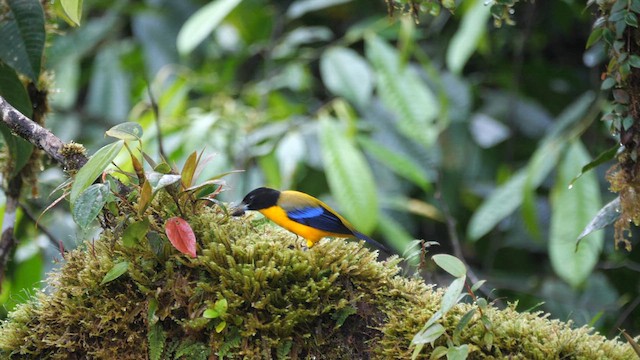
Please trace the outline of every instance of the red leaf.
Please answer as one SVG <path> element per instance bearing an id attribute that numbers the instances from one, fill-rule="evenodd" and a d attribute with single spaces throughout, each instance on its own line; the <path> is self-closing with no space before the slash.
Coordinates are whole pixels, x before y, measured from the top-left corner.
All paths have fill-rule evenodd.
<path id="1" fill-rule="evenodd" d="M 179 217 L 172 217 L 165 222 L 165 231 L 171 243 L 176 249 L 182 253 L 196 258 L 196 238 L 194 233 L 187 221 Z"/>

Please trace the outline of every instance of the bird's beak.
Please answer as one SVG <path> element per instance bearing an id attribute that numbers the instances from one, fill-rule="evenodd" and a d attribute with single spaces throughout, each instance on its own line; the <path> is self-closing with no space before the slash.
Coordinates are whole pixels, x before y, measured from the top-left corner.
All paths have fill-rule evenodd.
<path id="1" fill-rule="evenodd" d="M 244 214 L 247 209 L 248 205 L 244 203 L 240 203 L 240 204 L 232 209 L 232 211 L 231 215 L 236 217 L 244 215 Z"/>

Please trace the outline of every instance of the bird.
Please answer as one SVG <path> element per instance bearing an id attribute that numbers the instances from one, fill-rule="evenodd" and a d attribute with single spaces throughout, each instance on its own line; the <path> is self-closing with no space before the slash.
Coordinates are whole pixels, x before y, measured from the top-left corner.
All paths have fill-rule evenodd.
<path id="1" fill-rule="evenodd" d="M 282 227 L 305 239 L 308 248 L 312 248 L 319 240 L 325 237 L 334 237 L 345 238 L 354 237 L 365 241 L 385 252 L 391 254 L 390 250 L 383 245 L 358 231 L 343 217 L 322 201 L 312 196 L 302 192 L 290 190 L 281 191 L 265 187 L 260 187 L 251 191 L 245 196 L 240 204 L 233 209 L 232 216 L 241 216 L 248 210 L 258 211 L 273 222 Z"/>

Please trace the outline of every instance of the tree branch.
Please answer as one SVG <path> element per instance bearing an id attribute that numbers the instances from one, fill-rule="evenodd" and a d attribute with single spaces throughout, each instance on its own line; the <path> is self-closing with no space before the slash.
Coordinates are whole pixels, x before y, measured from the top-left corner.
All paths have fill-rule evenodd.
<path id="1" fill-rule="evenodd" d="M 47 129 L 41 126 L 21 113 L 10 104 L 0 95 L 0 120 L 7 125 L 13 133 L 31 143 L 44 151 L 53 159 L 66 168 L 79 168 L 86 163 L 87 159 L 85 155 L 80 153 L 64 154 L 62 150 L 65 146 L 65 143 Z"/>

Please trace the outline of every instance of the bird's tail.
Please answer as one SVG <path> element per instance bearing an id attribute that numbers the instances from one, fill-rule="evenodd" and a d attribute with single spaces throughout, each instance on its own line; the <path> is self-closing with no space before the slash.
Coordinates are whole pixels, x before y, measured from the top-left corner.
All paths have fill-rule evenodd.
<path id="1" fill-rule="evenodd" d="M 380 243 L 365 235 L 357 231 L 353 231 L 354 234 L 357 238 L 365 241 L 372 245 L 381 250 L 389 255 L 393 254 L 392 253 L 390 249 Z"/>

